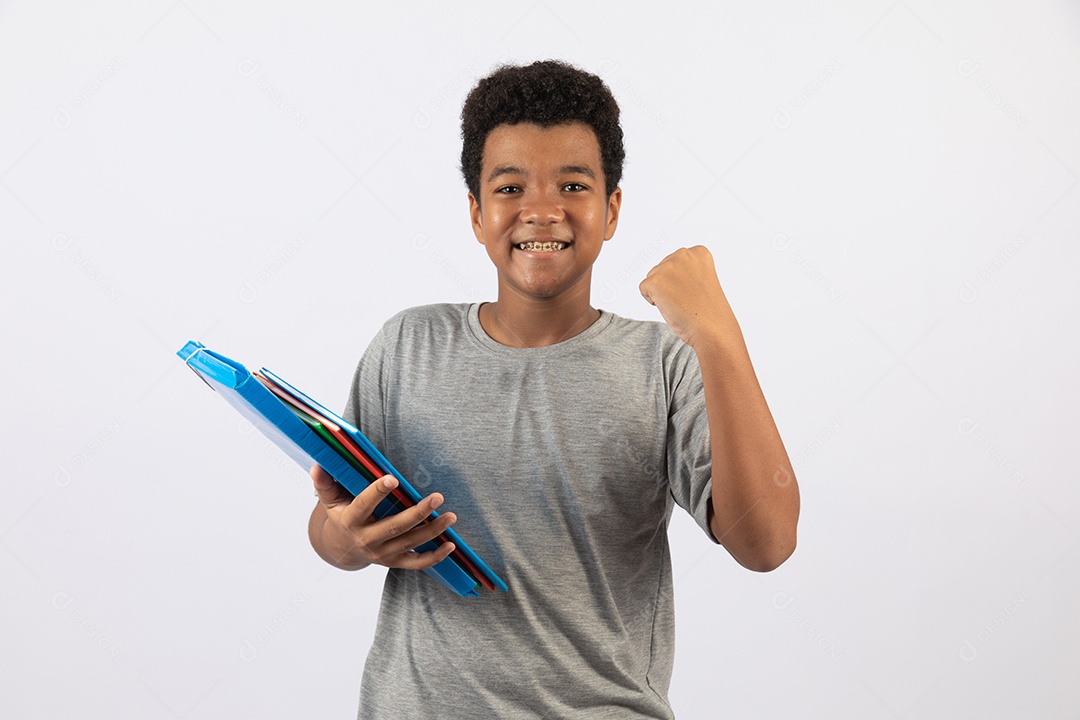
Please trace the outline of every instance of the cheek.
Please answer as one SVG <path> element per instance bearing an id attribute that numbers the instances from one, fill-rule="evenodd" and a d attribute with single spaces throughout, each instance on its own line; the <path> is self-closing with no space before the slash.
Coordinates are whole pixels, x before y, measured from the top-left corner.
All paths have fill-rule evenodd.
<path id="1" fill-rule="evenodd" d="M 496 239 L 505 233 L 512 214 L 507 212 L 505 208 L 485 208 L 481 214 L 482 234 L 487 239 Z"/>

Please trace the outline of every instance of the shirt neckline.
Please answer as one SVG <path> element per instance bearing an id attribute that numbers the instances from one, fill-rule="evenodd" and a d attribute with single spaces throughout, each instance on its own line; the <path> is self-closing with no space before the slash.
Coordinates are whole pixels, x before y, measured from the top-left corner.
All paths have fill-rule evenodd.
<path id="1" fill-rule="evenodd" d="M 599 309 L 600 317 L 582 331 L 572 337 L 552 345 L 532 348 L 520 348 L 504 345 L 496 341 L 487 334 L 479 320 L 479 309 L 482 303 L 469 304 L 466 310 L 469 330 L 474 341 L 488 351 L 508 357 L 553 357 L 570 352 L 588 343 L 610 326 L 614 317 L 612 313 Z"/>

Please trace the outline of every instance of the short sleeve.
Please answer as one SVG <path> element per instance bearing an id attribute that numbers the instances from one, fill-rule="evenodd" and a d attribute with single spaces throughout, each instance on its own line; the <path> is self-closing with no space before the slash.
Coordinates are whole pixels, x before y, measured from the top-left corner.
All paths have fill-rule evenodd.
<path id="1" fill-rule="evenodd" d="M 343 418 L 360 429 L 375 445 L 381 447 L 385 440 L 385 390 L 384 377 L 386 370 L 387 345 L 386 341 L 387 329 L 385 325 L 375 336 L 363 354 L 356 367 L 343 414 Z"/>
<path id="2" fill-rule="evenodd" d="M 665 377 L 669 395 L 668 436 L 666 455 L 669 488 L 674 501 L 689 513 L 712 541 L 717 542 L 709 526 L 709 508 L 712 485 L 711 444 L 701 370 L 694 350 L 680 341 L 665 358 Z"/>

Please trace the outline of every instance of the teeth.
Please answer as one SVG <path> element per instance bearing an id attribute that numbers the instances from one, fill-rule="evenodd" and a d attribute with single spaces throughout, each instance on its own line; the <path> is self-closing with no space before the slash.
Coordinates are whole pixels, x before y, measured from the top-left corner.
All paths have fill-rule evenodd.
<path id="1" fill-rule="evenodd" d="M 519 249 L 523 250 L 544 252 L 561 250 L 565 248 L 568 243 L 560 242 L 528 242 L 518 244 Z"/>

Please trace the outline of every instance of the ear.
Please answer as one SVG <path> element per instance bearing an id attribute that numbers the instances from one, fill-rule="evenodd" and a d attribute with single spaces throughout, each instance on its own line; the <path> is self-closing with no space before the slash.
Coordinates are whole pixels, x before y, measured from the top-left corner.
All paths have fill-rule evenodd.
<path id="1" fill-rule="evenodd" d="M 605 241 L 612 238 L 617 227 L 621 203 L 621 187 L 617 187 L 612 193 L 608 200 L 607 215 L 607 225 L 604 237 Z"/>
<path id="2" fill-rule="evenodd" d="M 484 244 L 483 236 L 482 215 L 480 204 L 473 194 L 469 191 L 468 196 L 470 217 L 473 230 L 477 240 L 480 244 Z"/>

